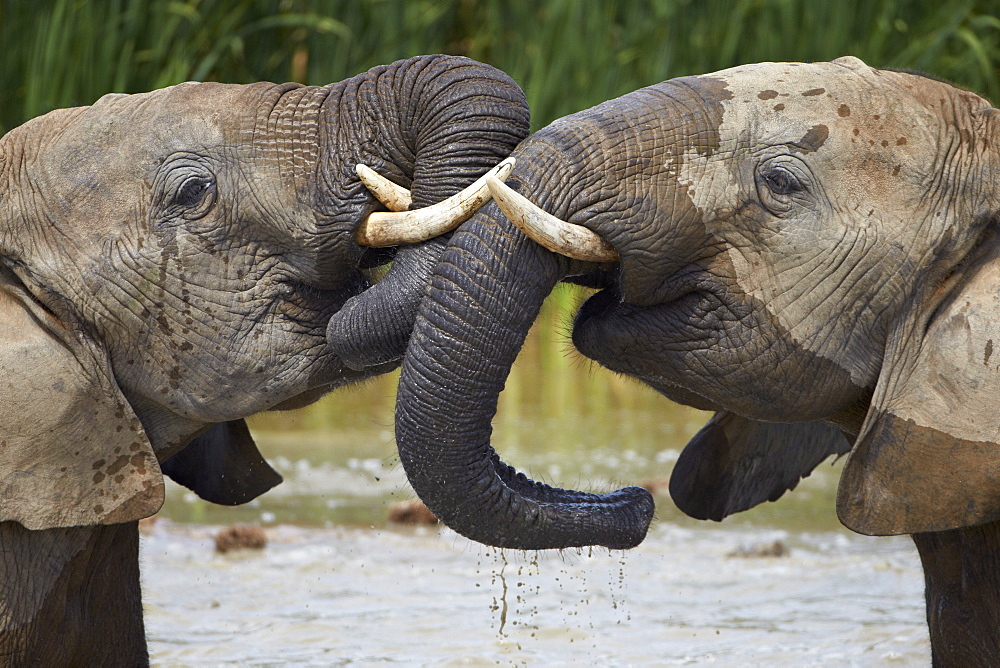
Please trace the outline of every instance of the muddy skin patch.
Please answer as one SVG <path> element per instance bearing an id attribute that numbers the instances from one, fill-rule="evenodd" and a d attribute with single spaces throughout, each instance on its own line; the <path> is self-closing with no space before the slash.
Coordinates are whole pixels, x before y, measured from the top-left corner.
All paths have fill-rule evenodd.
<path id="1" fill-rule="evenodd" d="M 806 153 L 816 152 L 823 145 L 829 136 L 829 127 L 823 124 L 816 124 L 794 145 Z"/>
<path id="2" fill-rule="evenodd" d="M 892 535 L 946 530 L 1000 519 L 1000 454 L 995 443 L 967 440 L 886 412 L 852 452 L 842 475 L 837 499 L 838 515 L 843 523 L 856 532 L 871 535 Z"/>

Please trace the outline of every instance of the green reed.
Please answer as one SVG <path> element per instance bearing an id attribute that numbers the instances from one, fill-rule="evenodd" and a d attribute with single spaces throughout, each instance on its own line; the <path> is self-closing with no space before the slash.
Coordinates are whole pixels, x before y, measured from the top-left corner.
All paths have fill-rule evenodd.
<path id="1" fill-rule="evenodd" d="M 874 65 L 924 70 L 991 97 L 1000 97 L 1000 10 L 996 0 L 621 0 L 253 0 L 0 0 L 0 132 L 55 107 L 87 104 L 106 92 L 138 92 L 187 80 L 217 80 L 235 82 L 294 80 L 317 84 L 340 80 L 374 65 L 421 53 L 458 53 L 489 62 L 510 73 L 526 90 L 538 128 L 558 117 L 664 79 L 764 60 L 824 60 L 851 53 Z"/>
<path id="2" fill-rule="evenodd" d="M 664 79 L 766 60 L 825 60 L 851 53 L 873 65 L 922 70 L 1000 101 L 1000 6 L 993 0 L 541 0 L 0 0 L 0 133 L 53 108 L 88 104 L 107 92 L 140 92 L 187 80 L 214 80 L 240 83 L 264 80 L 321 84 L 343 79 L 377 64 L 422 53 L 462 53 L 504 69 L 526 90 L 536 130 L 554 119 Z M 501 419 L 513 419 L 526 406 L 545 405 L 557 416 L 568 410 L 613 411 L 623 406 L 660 400 L 634 383 L 594 367 L 572 351 L 566 332 L 583 291 L 567 286 L 556 291 L 543 310 L 501 399 Z M 345 429 L 345 412 L 332 408 L 345 402 L 369 405 L 380 420 L 391 420 L 393 377 L 345 392 L 299 415 L 270 417 L 274 425 Z"/>

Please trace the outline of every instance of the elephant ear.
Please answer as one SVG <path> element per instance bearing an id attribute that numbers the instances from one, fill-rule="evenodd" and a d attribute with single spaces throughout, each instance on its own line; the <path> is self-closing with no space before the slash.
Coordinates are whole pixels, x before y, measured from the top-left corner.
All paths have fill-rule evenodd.
<path id="1" fill-rule="evenodd" d="M 14 521 L 34 530 L 83 525 L 110 524 L 140 519 L 156 512 L 162 504 L 164 491 L 160 469 L 145 431 L 115 382 L 104 351 L 67 327 L 38 304 L 11 271 L 0 268 L 0 380 L 4 385 L 0 400 L 0 521 Z"/>
<path id="2" fill-rule="evenodd" d="M 238 505 L 252 500 L 282 482 L 282 477 L 270 467 L 257 448 L 245 420 L 236 420 L 213 425 L 183 449 L 162 463 L 162 471 L 176 482 L 192 490 L 202 499 L 222 505 Z"/>
<path id="3" fill-rule="evenodd" d="M 863 534 L 882 535 L 941 531 L 1000 520 L 1000 411 L 996 405 L 1000 384 L 1000 250 L 994 242 L 986 257 L 961 269 L 952 280 L 956 283 L 925 326 L 911 323 L 891 337 L 885 363 L 866 421 L 841 477 L 837 504 L 839 517 L 846 526 Z"/>
<path id="4" fill-rule="evenodd" d="M 851 443 L 838 428 L 822 422 L 776 423 L 758 422 L 721 410 L 691 439 L 682 452 L 671 475 L 669 491 L 678 508 L 691 517 L 720 521 L 731 514 L 751 508 L 765 501 L 775 501 L 809 475 L 818 464 L 832 454 L 843 454 L 850 449 Z"/>

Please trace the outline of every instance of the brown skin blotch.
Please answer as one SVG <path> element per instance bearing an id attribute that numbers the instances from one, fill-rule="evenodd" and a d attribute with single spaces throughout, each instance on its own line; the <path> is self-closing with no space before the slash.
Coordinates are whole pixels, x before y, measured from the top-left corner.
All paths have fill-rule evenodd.
<path id="1" fill-rule="evenodd" d="M 892 176 L 896 176 L 899 174 L 901 167 L 900 165 L 896 165 L 893 169 L 892 172 Z"/>
<path id="2" fill-rule="evenodd" d="M 780 104 L 775 105 L 774 110 L 776 111 L 780 111 L 784 110 L 785 106 L 786 105 L 782 104 L 778 103 Z"/>
<path id="3" fill-rule="evenodd" d="M 993 352 L 993 342 L 990 338 L 987 342 L 984 353 L 984 366 L 988 364 L 990 358 Z"/>
<path id="4" fill-rule="evenodd" d="M 94 512 L 99 515 L 104 513 L 104 509 L 102 505 L 95 505 L 93 508 Z"/>
<path id="5" fill-rule="evenodd" d="M 805 91 L 800 95 L 805 96 L 817 96 L 823 94 L 826 90 L 823 88 L 816 88 Z"/>
<path id="6" fill-rule="evenodd" d="M 880 119 L 880 115 L 876 115 L 878 114 L 872 116 L 874 120 L 878 120 Z"/>
<path id="7" fill-rule="evenodd" d="M 859 135 L 860 132 L 859 129 L 855 128 L 853 131 L 853 133 L 855 136 Z"/>
<path id="8" fill-rule="evenodd" d="M 813 152 L 819 149 L 825 142 L 829 135 L 829 130 L 827 125 L 819 124 L 812 127 L 796 145 L 806 152 Z"/>
<path id="9" fill-rule="evenodd" d="M 890 143 L 886 140 L 882 140 L 881 144 L 883 147 L 887 147 L 889 144 Z"/>
<path id="10" fill-rule="evenodd" d="M 841 117 L 846 117 L 850 116 L 851 112 L 849 106 L 845 104 L 841 104 L 838 109 L 838 115 Z"/>
<path id="11" fill-rule="evenodd" d="M 905 145 L 907 143 L 907 139 L 905 137 L 901 137 L 897 139 L 896 144 L 897 146 L 901 145 Z"/>
<path id="12" fill-rule="evenodd" d="M 103 467 L 106 462 L 104 459 L 101 459 L 96 461 L 92 464 L 92 468 L 96 470 L 102 467 Z"/>
<path id="13" fill-rule="evenodd" d="M 112 475 L 117 473 L 120 470 L 127 464 L 129 459 L 127 455 L 122 455 L 116 459 L 113 463 L 108 466 L 106 470 L 108 474 Z"/>
<path id="14" fill-rule="evenodd" d="M 131 462 L 133 466 L 140 475 L 146 475 L 145 461 L 145 457 L 141 454 L 136 454 L 131 457 Z"/>
<path id="15" fill-rule="evenodd" d="M 98 471 L 93 475 L 93 480 L 94 484 L 98 484 L 102 482 L 106 477 L 104 473 Z"/>
<path id="16" fill-rule="evenodd" d="M 762 91 L 758 94 L 758 98 L 762 100 L 768 100 L 773 99 L 778 96 L 778 92 L 774 90 L 769 89 Z"/>

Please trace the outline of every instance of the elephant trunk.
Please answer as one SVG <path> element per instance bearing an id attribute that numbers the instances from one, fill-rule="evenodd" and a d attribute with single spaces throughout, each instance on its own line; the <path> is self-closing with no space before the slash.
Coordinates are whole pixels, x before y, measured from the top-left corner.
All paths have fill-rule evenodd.
<path id="1" fill-rule="evenodd" d="M 362 75 L 355 102 L 361 112 L 385 114 L 370 125 L 382 134 L 374 139 L 380 148 L 359 160 L 411 190 L 411 209 L 428 206 L 455 194 L 506 157 L 528 133 L 529 113 L 523 92 L 506 74 L 492 67 L 464 58 L 444 56 L 427 56 L 400 62 Z M 389 271 L 381 281 L 345 305 L 330 322 L 327 339 L 335 352 L 351 367 L 359 369 L 401 359 L 409 338 L 418 306 L 435 263 L 446 244 L 446 239 L 435 239 L 399 250 Z"/>
<path id="2" fill-rule="evenodd" d="M 495 204 L 490 204 L 456 232 L 435 270 L 427 297 L 420 307 L 400 379 L 396 416 L 397 443 L 404 468 L 417 494 L 446 525 L 469 538 L 498 547 L 541 549 L 594 545 L 622 549 L 635 546 L 644 538 L 653 512 L 653 500 L 646 490 L 633 487 L 602 495 L 558 489 L 532 481 L 500 461 L 490 445 L 491 425 L 500 391 L 528 331 L 545 297 L 568 270 L 568 261 L 532 243 L 500 214 Z M 542 170 L 532 167 L 530 180 L 538 182 Z M 521 177 L 511 177 L 515 189 L 522 183 Z M 530 192 L 545 192 L 533 185 Z"/>

